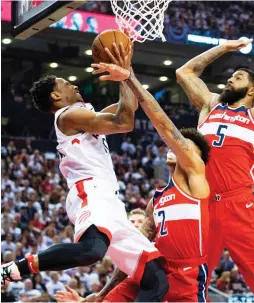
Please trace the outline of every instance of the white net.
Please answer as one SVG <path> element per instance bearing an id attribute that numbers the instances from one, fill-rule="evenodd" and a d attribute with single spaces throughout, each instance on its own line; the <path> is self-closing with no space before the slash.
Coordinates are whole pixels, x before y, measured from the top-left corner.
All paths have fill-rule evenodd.
<path id="1" fill-rule="evenodd" d="M 169 4 L 172 0 L 125 0 L 121 1 L 117 0 L 111 0 L 111 3 L 113 11 L 116 16 L 116 21 L 118 25 L 121 30 L 128 30 L 131 40 L 142 42 L 146 40 L 153 40 L 158 37 L 162 38 L 162 42 L 166 40 L 163 34 L 164 22 L 164 13 L 167 8 Z"/>

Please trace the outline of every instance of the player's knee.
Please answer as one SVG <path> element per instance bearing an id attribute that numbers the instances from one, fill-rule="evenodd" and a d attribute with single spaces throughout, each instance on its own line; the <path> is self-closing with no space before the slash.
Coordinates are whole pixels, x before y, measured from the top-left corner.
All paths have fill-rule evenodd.
<path id="1" fill-rule="evenodd" d="M 100 237 L 87 237 L 83 236 L 77 245 L 80 247 L 80 252 L 79 256 L 81 264 L 82 266 L 82 262 L 84 262 L 89 259 L 89 260 L 91 264 L 95 263 L 103 258 L 107 251 L 109 244 L 109 242 L 104 236 Z"/>
<path id="2" fill-rule="evenodd" d="M 101 260 L 105 255 L 107 251 L 108 247 L 102 240 L 98 239 L 96 239 L 95 243 L 90 253 L 91 253 L 91 257 L 93 258 L 93 263 L 97 263 L 96 262 Z"/>
<path id="3" fill-rule="evenodd" d="M 164 296 L 165 296 L 169 289 L 169 285 L 168 280 L 164 271 L 159 264 L 158 260 L 152 260 L 146 264 L 145 270 L 141 280 L 140 287 L 145 290 L 154 289 L 155 289 L 156 292 L 159 299 L 162 300 Z"/>

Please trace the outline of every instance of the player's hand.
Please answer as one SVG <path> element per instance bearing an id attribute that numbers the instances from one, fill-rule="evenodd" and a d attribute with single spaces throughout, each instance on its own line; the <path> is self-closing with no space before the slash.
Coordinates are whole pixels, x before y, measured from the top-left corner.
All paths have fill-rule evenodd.
<path id="1" fill-rule="evenodd" d="M 117 43 L 113 43 L 114 55 L 112 54 L 108 48 L 105 48 L 105 51 L 110 59 L 111 59 L 111 62 L 123 68 L 130 70 L 131 61 L 133 54 L 133 43 L 131 42 L 128 47 L 126 52 L 122 43 L 121 41 L 118 48 L 116 44 Z"/>
<path id="2" fill-rule="evenodd" d="M 65 286 L 65 287 L 67 291 L 57 291 L 56 295 L 54 296 L 57 302 L 80 302 L 84 299 L 81 297 L 80 297 L 76 291 L 68 286 Z"/>
<path id="3" fill-rule="evenodd" d="M 83 302 L 101 302 L 103 301 L 103 297 L 98 294 L 92 294 L 86 297 L 86 298 L 81 301 Z"/>
<path id="4" fill-rule="evenodd" d="M 97 68 L 98 69 L 93 72 L 94 75 L 103 73 L 107 72 L 110 74 L 101 76 L 100 77 L 99 79 L 103 81 L 107 80 L 116 81 L 123 81 L 129 78 L 130 74 L 130 71 L 127 69 L 125 69 L 115 64 L 100 63 L 98 64 L 95 63 L 91 65 L 93 68 Z"/>
<path id="5" fill-rule="evenodd" d="M 225 47 L 226 47 L 227 51 L 235 51 L 240 50 L 240 49 L 245 47 L 249 44 L 252 43 L 253 39 L 242 40 L 240 39 L 238 40 L 229 40 L 222 45 Z"/>

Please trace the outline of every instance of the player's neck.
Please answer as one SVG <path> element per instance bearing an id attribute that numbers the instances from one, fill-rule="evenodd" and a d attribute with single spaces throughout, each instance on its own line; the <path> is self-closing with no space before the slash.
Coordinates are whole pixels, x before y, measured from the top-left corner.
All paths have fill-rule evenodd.
<path id="1" fill-rule="evenodd" d="M 233 108 L 237 108 L 241 106 L 245 106 L 247 108 L 251 108 L 251 104 L 252 105 L 250 101 L 245 98 L 241 99 L 238 101 L 232 104 L 229 104 L 228 107 Z"/>

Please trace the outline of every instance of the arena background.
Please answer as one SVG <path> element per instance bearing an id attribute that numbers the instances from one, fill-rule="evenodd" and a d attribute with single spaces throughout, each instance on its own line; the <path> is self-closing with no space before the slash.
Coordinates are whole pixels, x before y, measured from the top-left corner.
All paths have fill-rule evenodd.
<path id="1" fill-rule="evenodd" d="M 64 206 L 67 193 L 67 186 L 59 171 L 59 160 L 55 150 L 56 140 L 53 124 L 53 117 L 42 115 L 33 108 L 29 91 L 33 82 L 45 74 L 52 74 L 66 78 L 80 86 L 80 90 L 86 101 L 90 102 L 99 110 L 118 100 L 118 83 L 100 83 L 97 77 L 91 74 L 91 44 L 96 34 L 110 28 L 117 28 L 109 1 L 89 1 L 50 27 L 26 40 L 14 40 L 11 35 L 11 1 L 2 1 L 1 6 L 2 44 L 2 103 L 1 122 L 2 126 L 1 197 L 1 257 L 2 263 L 20 259 L 30 253 L 36 253 L 56 243 L 72 241 L 73 229 L 66 215 Z M 254 2 L 248 1 L 175 1 L 170 4 L 165 16 L 165 26 L 164 31 L 167 42 L 163 43 L 159 40 L 154 42 L 136 43 L 133 67 L 139 79 L 154 96 L 178 127 L 197 126 L 197 112 L 189 103 L 187 97 L 176 82 L 175 70 L 191 58 L 203 51 L 228 39 L 237 39 L 241 37 L 254 38 Z M 121 190 L 121 199 L 125 204 L 127 212 L 138 207 L 144 209 L 152 195 L 157 184 L 167 180 L 169 173 L 165 164 L 166 149 L 151 124 L 140 109 L 136 115 L 134 132 L 128 134 L 107 136 Z M 114 266 L 107 256 L 102 262 L 93 266 L 74 269 L 55 274 L 48 272 L 28 277 L 23 282 L 12 282 L 2 295 L 2 301 L 17 301 L 22 302 L 35 301 L 54 302 L 53 294 L 67 284 L 76 289 L 82 296 L 99 291 L 110 277 Z M 210 289 L 212 301 L 247 302 L 254 302 L 254 298 L 225 248 L 220 262 L 213 273 Z M 226 54 L 205 70 L 203 77 L 211 91 L 219 93 L 231 73 L 239 67 L 254 69 L 254 44 L 240 52 Z"/>

